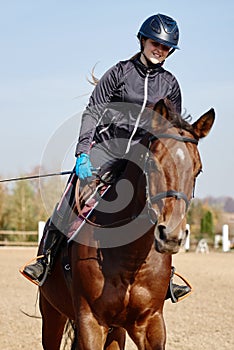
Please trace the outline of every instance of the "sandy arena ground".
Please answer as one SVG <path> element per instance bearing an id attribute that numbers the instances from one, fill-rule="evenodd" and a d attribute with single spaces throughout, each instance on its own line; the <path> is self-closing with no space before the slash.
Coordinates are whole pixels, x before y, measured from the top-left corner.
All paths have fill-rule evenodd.
<path id="1" fill-rule="evenodd" d="M 234 349 L 234 253 L 215 253 L 205 254 L 185 253 L 181 252 L 173 257 L 177 271 L 189 279 L 195 290 L 190 297 L 177 304 L 172 304 L 169 300 L 165 304 L 165 317 L 167 329 L 167 350 L 218 350 Z M 41 326 L 41 320 L 27 317 L 21 311 L 40 316 L 36 303 L 37 297 L 37 287 L 24 278 L 18 271 L 19 267 L 36 255 L 36 248 L 10 248 L 0 247 L 0 349 L 9 350 L 25 349 L 30 350 L 37 350 L 42 349 L 40 338 Z M 128 340 L 126 350 L 132 350 L 136 347 Z"/>

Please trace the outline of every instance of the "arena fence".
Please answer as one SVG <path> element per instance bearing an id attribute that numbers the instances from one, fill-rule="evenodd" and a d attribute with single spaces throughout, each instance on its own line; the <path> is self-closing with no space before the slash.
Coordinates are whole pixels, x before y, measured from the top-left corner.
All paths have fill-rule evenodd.
<path id="1" fill-rule="evenodd" d="M 38 231 L 18 231 L 0 230 L 0 246 L 37 246 L 38 244 Z"/>

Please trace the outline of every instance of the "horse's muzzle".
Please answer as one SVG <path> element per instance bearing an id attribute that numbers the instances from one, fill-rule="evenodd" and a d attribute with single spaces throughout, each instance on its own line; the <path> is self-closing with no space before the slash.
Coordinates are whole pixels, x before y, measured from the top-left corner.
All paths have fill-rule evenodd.
<path id="1" fill-rule="evenodd" d="M 158 252 L 166 254 L 177 254 L 185 237 L 185 233 L 181 234 L 181 233 L 180 229 L 179 232 L 167 230 L 169 229 L 164 225 L 160 224 L 155 227 L 154 235 L 155 237 L 155 247 Z"/>

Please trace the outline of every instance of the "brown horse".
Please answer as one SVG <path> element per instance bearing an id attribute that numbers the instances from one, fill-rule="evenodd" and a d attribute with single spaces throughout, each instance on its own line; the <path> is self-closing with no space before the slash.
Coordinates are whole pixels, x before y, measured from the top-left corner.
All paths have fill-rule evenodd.
<path id="1" fill-rule="evenodd" d="M 171 115 L 163 101 L 157 104 L 152 120 L 151 131 L 144 136 L 138 146 L 134 149 L 123 173 L 116 186 L 112 186 L 104 195 L 105 201 L 96 207 L 88 218 L 96 224 L 85 224 L 68 245 L 58 255 L 51 274 L 40 288 L 40 308 L 42 316 L 42 339 L 44 350 L 59 350 L 65 323 L 68 319 L 73 320 L 76 330 L 76 344 L 72 349 L 83 350 L 103 349 L 110 350 L 123 350 L 125 345 L 125 333 L 127 332 L 139 350 L 165 350 L 166 334 L 163 313 L 163 307 L 169 284 L 171 271 L 171 255 L 177 253 L 186 235 L 185 224 L 186 213 L 193 193 L 196 178 L 201 169 L 201 162 L 197 146 L 199 139 L 207 135 L 214 123 L 214 110 L 212 109 L 199 118 L 195 123 L 189 124 L 179 116 Z"/>

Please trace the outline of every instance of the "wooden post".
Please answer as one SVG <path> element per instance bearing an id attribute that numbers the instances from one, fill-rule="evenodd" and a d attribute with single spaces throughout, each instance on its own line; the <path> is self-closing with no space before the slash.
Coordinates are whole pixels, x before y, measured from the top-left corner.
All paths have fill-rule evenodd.
<path id="1" fill-rule="evenodd" d="M 223 252 L 228 252 L 230 248 L 230 242 L 228 238 L 229 234 L 229 227 L 226 223 L 224 226 L 223 224 L 222 233 L 222 242 Z"/>
<path id="2" fill-rule="evenodd" d="M 38 245 L 39 245 L 42 238 L 45 225 L 45 222 L 43 221 L 39 221 L 38 224 Z"/>
<path id="3" fill-rule="evenodd" d="M 190 247 L 190 225 L 188 224 L 186 224 L 186 228 L 187 236 L 185 241 L 184 248 L 186 252 L 189 251 Z"/>

